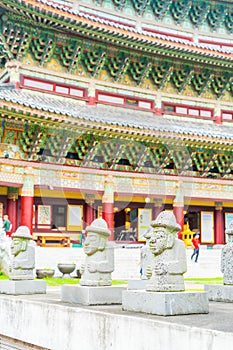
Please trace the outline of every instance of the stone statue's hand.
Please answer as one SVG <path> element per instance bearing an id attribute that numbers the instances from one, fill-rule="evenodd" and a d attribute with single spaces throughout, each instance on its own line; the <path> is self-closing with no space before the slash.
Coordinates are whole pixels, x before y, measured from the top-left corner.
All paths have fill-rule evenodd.
<path id="1" fill-rule="evenodd" d="M 144 252 L 143 251 L 141 255 L 142 259 L 145 259 L 146 257 L 146 253 Z"/>
<path id="2" fill-rule="evenodd" d="M 165 263 L 161 262 L 160 263 L 155 265 L 154 267 L 154 271 L 156 275 L 162 275 L 167 273 L 168 271 L 168 267 Z"/>
<path id="3" fill-rule="evenodd" d="M 146 271 L 146 276 L 149 280 L 150 279 L 152 275 L 152 271 L 151 266 L 147 266 Z"/>
<path id="4" fill-rule="evenodd" d="M 87 268 L 89 272 L 93 273 L 97 271 L 96 267 L 96 263 L 92 262 L 91 262 L 87 264 Z"/>
<path id="5" fill-rule="evenodd" d="M 19 264 L 15 261 L 13 261 L 12 264 L 12 269 L 18 269 L 19 268 Z"/>

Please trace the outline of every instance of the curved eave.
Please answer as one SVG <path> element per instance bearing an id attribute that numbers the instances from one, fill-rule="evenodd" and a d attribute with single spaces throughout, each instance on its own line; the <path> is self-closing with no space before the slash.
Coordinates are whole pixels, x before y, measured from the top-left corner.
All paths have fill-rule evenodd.
<path id="1" fill-rule="evenodd" d="M 36 96 L 32 94 L 17 90 L 0 90 L 0 112 L 2 116 L 21 120 L 24 119 L 34 123 L 38 123 L 48 127 L 53 127 L 62 128 L 75 133 L 91 132 L 101 136 L 121 138 L 154 143 L 160 140 L 166 140 L 171 143 L 179 141 L 182 142 L 201 143 L 218 147 L 227 146 L 225 147 L 233 149 L 233 127 L 229 126 L 217 125 L 211 121 L 207 123 L 201 123 L 196 120 L 184 123 L 183 120 L 175 121 L 167 117 L 157 117 L 151 113 L 125 109 L 101 106 L 83 106 L 67 98 L 61 102 L 59 100 L 43 94 Z"/>
<path id="2" fill-rule="evenodd" d="M 35 23 L 35 17 L 40 20 L 38 24 L 50 28 L 64 32 L 68 32 L 73 34 L 78 34 L 83 37 L 92 38 L 98 41 L 110 42 L 115 45 L 140 51 L 188 60 L 208 64 L 225 67 L 233 67 L 233 57 L 232 53 L 227 51 L 209 48 L 183 41 L 175 40 L 169 40 L 158 35 L 154 34 L 145 34 L 145 32 L 140 32 L 133 28 L 125 25 L 118 25 L 113 22 L 101 19 L 97 17 L 92 19 L 93 16 L 87 16 L 79 12 L 66 9 L 62 9 L 56 8 L 35 0 L 1 0 L 1 6 L 10 11 L 25 17 L 26 21 L 31 19 Z"/>

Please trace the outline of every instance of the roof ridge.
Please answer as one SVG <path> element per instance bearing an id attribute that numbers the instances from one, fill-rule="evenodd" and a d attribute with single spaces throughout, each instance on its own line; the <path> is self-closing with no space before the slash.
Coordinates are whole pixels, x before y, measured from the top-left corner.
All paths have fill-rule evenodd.
<path id="1" fill-rule="evenodd" d="M 15 84 L 13 83 L 0 83 L 0 91 L 9 90 L 15 90 Z"/>

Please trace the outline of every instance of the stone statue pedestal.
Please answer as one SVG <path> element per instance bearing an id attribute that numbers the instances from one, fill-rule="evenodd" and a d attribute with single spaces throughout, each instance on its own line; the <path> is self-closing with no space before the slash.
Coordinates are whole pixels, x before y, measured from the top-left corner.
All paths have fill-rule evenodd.
<path id="1" fill-rule="evenodd" d="M 214 301 L 229 302 L 233 302 L 233 285 L 219 285 L 215 284 L 217 285 L 204 285 L 204 289 L 208 294 L 208 296 L 209 300 Z"/>
<path id="2" fill-rule="evenodd" d="M 139 289 L 145 290 L 146 288 L 146 284 L 147 286 L 148 280 L 146 279 L 131 279 L 129 280 L 128 281 L 128 290 L 141 290 Z"/>
<path id="3" fill-rule="evenodd" d="M 127 311 L 131 311 L 140 312 L 157 315 L 168 316 L 190 314 L 209 313 L 209 306 L 207 293 L 189 292 L 152 292 L 144 291 L 128 290 L 122 292 L 122 306 L 123 310 Z"/>
<path id="4" fill-rule="evenodd" d="M 20 295 L 31 294 L 45 294 L 46 292 L 46 282 L 43 280 L 38 281 L 36 280 L 3 280 L 1 281 L 0 282 L 0 294 Z"/>
<path id="5" fill-rule="evenodd" d="M 127 289 L 126 285 L 112 286 L 94 287 L 75 285 L 63 285 L 61 289 L 61 297 L 62 301 L 72 303 L 76 303 L 84 305 L 97 305 L 118 304 L 122 304 L 122 291 Z"/>

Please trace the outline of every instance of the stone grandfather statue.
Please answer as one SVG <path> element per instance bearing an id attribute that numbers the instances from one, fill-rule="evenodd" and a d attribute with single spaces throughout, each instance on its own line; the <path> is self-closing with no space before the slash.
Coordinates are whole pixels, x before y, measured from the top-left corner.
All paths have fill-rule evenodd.
<path id="1" fill-rule="evenodd" d="M 11 256 L 10 249 L 11 240 L 8 236 L 7 238 L 6 232 L 5 232 L 2 218 L 0 218 L 0 271 L 7 275 L 9 274 L 9 267 L 11 259 Z"/>
<path id="2" fill-rule="evenodd" d="M 221 254 L 221 271 L 223 274 L 223 284 L 226 285 L 233 285 L 233 221 L 231 221 L 231 222 L 228 229 L 227 228 L 225 232 L 228 236 L 228 240 L 227 244 L 223 247 Z"/>
<path id="3" fill-rule="evenodd" d="M 29 228 L 26 226 L 19 226 L 16 231 L 16 232 L 12 234 L 11 253 L 13 257 L 9 270 L 9 280 L 27 280 L 34 279 L 33 272 L 35 265 L 35 244 L 32 240 L 32 236 L 31 236 Z"/>
<path id="4" fill-rule="evenodd" d="M 187 270 L 186 256 L 184 242 L 177 238 L 177 234 L 180 230 L 180 226 L 176 221 L 174 214 L 171 212 L 162 211 L 155 220 L 151 223 L 152 229 L 150 232 L 149 244 L 152 256 L 151 266 L 148 266 L 146 275 L 149 278 L 146 289 L 148 291 L 185 291 L 183 275 Z"/>
<path id="5" fill-rule="evenodd" d="M 82 276 L 81 275 L 80 286 L 108 286 L 112 285 L 111 273 L 114 269 L 114 252 L 113 248 L 112 243 L 107 240 L 111 232 L 108 228 L 105 220 L 100 218 L 93 221 L 90 226 L 86 227 L 87 235 L 84 244 L 84 250 L 86 257 L 85 264 L 81 266 L 80 272 Z"/>
<path id="6" fill-rule="evenodd" d="M 140 255 L 140 267 L 141 279 L 144 280 L 148 279 L 147 274 L 146 276 L 147 267 L 150 266 L 152 258 L 152 255 L 149 244 L 149 241 L 151 234 L 152 227 L 145 232 L 144 237 L 146 241 L 146 244 L 141 248 Z"/>

